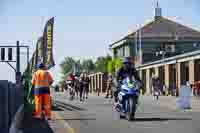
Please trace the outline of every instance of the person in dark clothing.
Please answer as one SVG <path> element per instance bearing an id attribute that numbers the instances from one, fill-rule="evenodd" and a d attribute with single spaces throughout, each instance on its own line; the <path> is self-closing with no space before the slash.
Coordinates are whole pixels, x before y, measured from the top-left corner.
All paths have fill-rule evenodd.
<path id="1" fill-rule="evenodd" d="M 106 94 L 105 98 L 106 98 L 110 97 L 108 96 L 111 95 L 111 100 L 113 97 L 112 88 L 111 90 L 112 86 L 113 79 L 112 74 L 109 74 L 108 77 L 107 81 Z"/>
<path id="2" fill-rule="evenodd" d="M 141 81 L 137 72 L 135 68 L 133 63 L 131 62 L 129 58 L 126 57 L 123 62 L 123 66 L 119 69 L 116 76 L 117 84 L 118 84 L 116 89 L 114 91 L 114 99 L 116 104 L 118 102 L 117 97 L 120 90 L 120 87 L 121 83 L 124 79 L 128 77 L 133 78 L 137 81 L 141 83 Z"/>
<path id="3" fill-rule="evenodd" d="M 153 93 L 157 100 L 159 99 L 159 96 L 161 91 L 160 84 L 160 80 L 158 76 L 153 76 L 152 81 Z"/>
<path id="4" fill-rule="evenodd" d="M 81 82 L 82 86 L 81 84 L 81 89 L 80 98 L 81 96 L 84 100 L 85 98 L 88 99 L 89 87 L 90 80 L 87 73 L 85 72 L 83 72 L 80 77 L 81 77 Z"/>
<path id="5" fill-rule="evenodd" d="M 75 76 L 74 87 L 76 94 L 78 100 L 78 93 L 80 90 L 81 85 L 80 80 L 78 76 Z"/>

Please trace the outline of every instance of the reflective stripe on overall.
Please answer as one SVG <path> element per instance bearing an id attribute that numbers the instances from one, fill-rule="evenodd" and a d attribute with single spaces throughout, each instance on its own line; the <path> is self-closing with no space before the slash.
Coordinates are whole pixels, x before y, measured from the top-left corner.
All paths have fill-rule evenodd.
<path id="1" fill-rule="evenodd" d="M 48 94 L 50 93 L 49 86 L 48 76 L 48 72 L 47 72 L 43 70 L 38 70 L 40 71 L 36 72 L 35 78 L 35 82 L 34 93 L 36 95 L 44 94 Z"/>

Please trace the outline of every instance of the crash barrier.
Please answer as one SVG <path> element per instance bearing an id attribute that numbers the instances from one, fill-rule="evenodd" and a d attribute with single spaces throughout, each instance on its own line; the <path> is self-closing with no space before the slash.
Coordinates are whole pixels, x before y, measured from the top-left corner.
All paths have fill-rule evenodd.
<path id="1" fill-rule="evenodd" d="M 9 128 L 12 122 L 13 117 L 14 119 L 15 114 L 20 106 L 23 102 L 22 90 L 17 90 L 14 83 L 10 82 L 7 80 L 0 80 L 0 87 L 1 91 L 0 96 L 0 133 L 7 133 L 9 132 Z"/>
<path id="2" fill-rule="evenodd" d="M 90 74 L 89 77 L 90 81 L 89 88 L 90 93 L 96 93 L 101 94 L 99 93 L 104 93 L 106 92 L 107 82 L 107 74 L 105 74 L 100 72 L 98 73 Z"/>
<path id="3" fill-rule="evenodd" d="M 9 133 L 21 133 L 21 130 L 20 130 L 22 126 L 22 122 L 24 118 L 24 105 L 22 104 L 18 109 L 13 118 L 9 129 Z"/>

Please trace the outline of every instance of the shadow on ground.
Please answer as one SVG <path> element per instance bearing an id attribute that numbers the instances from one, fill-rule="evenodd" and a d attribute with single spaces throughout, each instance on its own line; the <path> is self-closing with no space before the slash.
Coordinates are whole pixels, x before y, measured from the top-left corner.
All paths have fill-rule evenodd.
<path id="1" fill-rule="evenodd" d="M 135 118 L 134 121 L 139 122 L 146 122 L 159 121 L 178 121 L 189 120 L 193 120 L 190 118 Z"/>
<path id="2" fill-rule="evenodd" d="M 86 111 L 86 109 L 82 108 L 69 104 L 63 102 L 57 101 L 53 101 L 54 104 L 59 106 L 60 107 L 65 109 L 69 111 Z"/>
<path id="3" fill-rule="evenodd" d="M 76 121 L 87 120 L 96 120 L 96 118 L 71 118 L 67 119 L 54 119 L 57 120 L 61 120 L 70 121 L 68 120 L 73 121 L 74 119 L 74 121 L 78 120 Z"/>
<path id="4" fill-rule="evenodd" d="M 51 107 L 51 110 L 54 111 L 65 111 L 63 109 L 53 104 Z"/>
<path id="5" fill-rule="evenodd" d="M 46 120 L 36 119 L 38 118 L 33 118 L 30 113 L 25 113 L 25 115 L 22 125 L 21 130 L 22 128 L 23 133 L 54 133 L 52 129 L 50 127 L 47 121 Z"/>

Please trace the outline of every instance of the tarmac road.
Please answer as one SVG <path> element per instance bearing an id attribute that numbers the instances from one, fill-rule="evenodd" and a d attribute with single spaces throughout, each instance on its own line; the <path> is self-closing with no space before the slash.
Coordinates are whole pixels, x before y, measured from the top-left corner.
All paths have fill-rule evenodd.
<path id="1" fill-rule="evenodd" d="M 164 105 L 167 101 L 160 102 L 153 99 L 153 97 L 147 96 L 142 96 L 140 99 L 140 104 L 137 111 L 136 116 L 136 120 L 130 122 L 124 119 L 120 119 L 116 112 L 113 111 L 112 106 L 112 100 L 106 99 L 100 96 L 90 95 L 89 99 L 84 102 L 80 102 L 77 100 L 69 101 L 67 95 L 59 92 L 60 93 L 54 93 L 52 97 L 54 102 L 53 103 L 53 120 L 49 121 L 49 124 L 53 131 L 57 133 L 134 133 L 194 133 L 200 133 L 200 117 L 199 112 L 189 112 L 177 111 L 172 108 L 169 108 L 169 105 L 165 107 Z"/>

